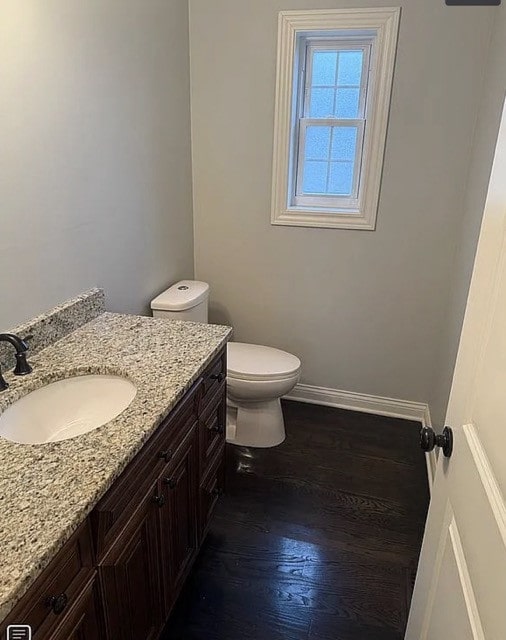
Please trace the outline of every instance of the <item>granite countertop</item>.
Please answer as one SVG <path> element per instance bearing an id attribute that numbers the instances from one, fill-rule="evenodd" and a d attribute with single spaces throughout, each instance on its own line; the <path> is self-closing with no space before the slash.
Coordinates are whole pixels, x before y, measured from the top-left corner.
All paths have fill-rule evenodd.
<path id="1" fill-rule="evenodd" d="M 104 313 L 29 359 L 34 371 L 26 378 L 16 378 L 10 372 L 5 376 L 11 387 L 0 395 L 0 414 L 16 399 L 35 389 L 58 379 L 91 373 L 124 375 L 137 385 L 137 394 L 130 406 L 114 420 L 94 431 L 65 441 L 38 445 L 20 445 L 0 437 L 0 619 L 1 622 L 88 514 L 157 427 L 230 337 L 231 328 L 222 326 Z"/>

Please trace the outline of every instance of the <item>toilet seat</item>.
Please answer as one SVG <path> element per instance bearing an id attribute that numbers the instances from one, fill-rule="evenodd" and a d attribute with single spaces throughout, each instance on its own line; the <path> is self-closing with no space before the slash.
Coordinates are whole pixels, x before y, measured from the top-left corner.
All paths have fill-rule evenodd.
<path id="1" fill-rule="evenodd" d="M 281 350 L 265 346 L 243 343 L 227 343 L 227 374 L 229 378 L 247 381 L 269 381 L 280 380 L 294 376 L 300 371 L 301 363 L 297 357 Z"/>

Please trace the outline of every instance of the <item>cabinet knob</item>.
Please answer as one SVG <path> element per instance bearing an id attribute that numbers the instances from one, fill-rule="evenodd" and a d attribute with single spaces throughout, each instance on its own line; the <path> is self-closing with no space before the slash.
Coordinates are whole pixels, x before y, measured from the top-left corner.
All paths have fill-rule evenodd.
<path id="1" fill-rule="evenodd" d="M 172 459 L 173 455 L 173 450 L 171 449 L 167 449 L 169 450 L 164 450 L 160 452 L 159 451 L 158 457 L 164 459 L 165 462 L 169 462 Z"/>
<path id="2" fill-rule="evenodd" d="M 160 494 L 162 495 L 155 495 L 153 498 L 153 502 L 160 508 L 164 506 L 166 499 L 164 494 Z"/>
<path id="3" fill-rule="evenodd" d="M 223 493 L 223 489 L 218 487 L 214 487 L 214 488 L 208 491 L 209 495 L 213 496 L 214 497 L 220 497 Z"/>
<path id="4" fill-rule="evenodd" d="M 164 478 L 163 483 L 171 489 L 174 489 L 177 485 L 177 481 L 173 478 L 169 477 L 165 477 L 167 478 Z"/>
<path id="5" fill-rule="evenodd" d="M 57 595 L 48 597 L 46 601 L 46 605 L 57 615 L 63 612 L 68 603 L 68 598 L 65 592 Z"/>
<path id="6" fill-rule="evenodd" d="M 226 373 L 222 372 L 221 372 L 217 374 L 211 374 L 210 377 L 211 380 L 217 380 L 218 382 L 222 382 L 226 377 Z"/>
<path id="7" fill-rule="evenodd" d="M 211 432 L 220 434 L 224 433 L 225 428 L 224 425 L 217 423 L 219 424 L 214 424 L 209 426 L 208 428 Z"/>

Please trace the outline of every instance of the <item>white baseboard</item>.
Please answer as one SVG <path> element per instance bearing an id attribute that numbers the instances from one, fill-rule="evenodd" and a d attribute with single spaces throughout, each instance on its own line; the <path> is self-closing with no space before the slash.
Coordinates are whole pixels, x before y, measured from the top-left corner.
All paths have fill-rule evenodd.
<path id="1" fill-rule="evenodd" d="M 298 383 L 291 392 L 284 397 L 285 399 L 302 402 L 351 410 L 406 419 L 420 422 L 422 426 L 431 426 L 431 420 L 429 407 L 427 403 L 422 403 L 333 389 Z M 436 456 L 434 450 L 426 455 L 426 459 L 429 487 L 431 490 L 436 466 Z"/>
<path id="2" fill-rule="evenodd" d="M 424 424 L 429 416 L 428 404 L 352 392 L 303 384 L 299 384 L 284 398 L 291 400 L 340 408 L 418 421 Z"/>

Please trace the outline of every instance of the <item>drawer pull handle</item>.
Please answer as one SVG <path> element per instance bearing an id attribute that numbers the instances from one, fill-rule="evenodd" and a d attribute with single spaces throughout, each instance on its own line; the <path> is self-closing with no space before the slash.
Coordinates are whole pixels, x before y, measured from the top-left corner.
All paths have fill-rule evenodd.
<path id="1" fill-rule="evenodd" d="M 217 374 L 211 374 L 210 377 L 211 380 L 217 380 L 218 382 L 222 382 L 226 377 L 226 373 L 222 372 L 221 372 Z"/>
<path id="2" fill-rule="evenodd" d="M 158 457 L 164 459 L 165 462 L 169 462 L 172 458 L 173 456 L 173 452 L 170 448 L 169 450 L 164 450 L 159 453 Z"/>
<path id="3" fill-rule="evenodd" d="M 214 433 L 223 434 L 225 429 L 223 424 L 214 424 L 210 426 L 209 425 L 208 430 Z"/>
<path id="4" fill-rule="evenodd" d="M 48 597 L 46 602 L 47 606 L 57 615 L 62 613 L 66 607 L 68 603 L 68 598 L 65 592 L 57 595 Z"/>
<path id="5" fill-rule="evenodd" d="M 163 494 L 159 495 L 155 495 L 153 498 L 153 502 L 160 508 L 164 506 L 165 502 L 165 495 Z"/>
<path id="6" fill-rule="evenodd" d="M 167 485 L 170 489 L 174 489 L 177 485 L 177 481 L 174 479 L 169 477 L 165 477 L 163 481 L 165 485 Z"/>

